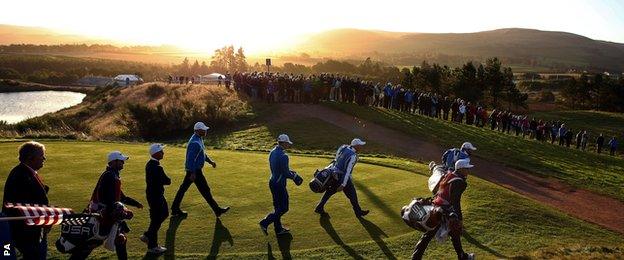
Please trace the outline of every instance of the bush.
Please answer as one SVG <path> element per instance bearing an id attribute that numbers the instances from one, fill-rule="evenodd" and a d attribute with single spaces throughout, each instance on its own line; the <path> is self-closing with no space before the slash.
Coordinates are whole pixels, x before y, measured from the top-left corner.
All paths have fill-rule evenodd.
<path id="1" fill-rule="evenodd" d="M 148 86 L 146 90 L 146 94 L 149 98 L 154 99 L 159 97 L 165 93 L 165 88 L 161 86 L 156 84 L 151 84 L 153 85 Z"/>
<path id="2" fill-rule="evenodd" d="M 555 97 L 552 91 L 541 90 L 539 97 L 539 101 L 542 102 L 546 102 L 551 103 L 555 101 Z"/>
<path id="3" fill-rule="evenodd" d="M 122 118 L 122 122 L 129 130 L 132 135 L 139 136 L 146 140 L 163 139 L 178 137 L 192 129 L 193 124 L 198 121 L 202 121 L 209 125 L 219 127 L 227 124 L 235 120 L 246 113 L 248 108 L 247 104 L 226 91 L 211 91 L 195 96 L 189 94 L 185 96 L 181 91 L 191 91 L 191 87 L 181 90 L 174 90 L 168 93 L 168 103 L 152 107 L 139 103 L 130 103 L 126 105 L 128 113 Z"/>

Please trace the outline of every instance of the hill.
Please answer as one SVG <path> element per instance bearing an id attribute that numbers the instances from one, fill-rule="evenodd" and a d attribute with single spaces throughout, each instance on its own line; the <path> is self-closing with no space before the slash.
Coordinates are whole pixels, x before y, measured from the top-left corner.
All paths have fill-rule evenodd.
<path id="1" fill-rule="evenodd" d="M 413 33 L 376 31 L 352 29 L 344 29 L 332 30 L 313 35 L 306 41 L 298 46 L 299 50 L 331 56 L 354 57 L 376 57 L 398 65 L 415 65 L 425 60 L 454 65 L 473 59 L 483 60 L 489 57 L 499 57 L 506 63 L 513 65 L 567 68 L 620 72 L 624 71 L 624 44 L 594 40 L 583 36 L 565 32 L 544 31 L 529 29 L 510 28 L 471 33 Z"/>
<path id="2" fill-rule="evenodd" d="M 48 44 L 52 45 L 61 44 L 82 44 L 105 43 L 112 43 L 112 41 L 101 39 L 95 39 L 91 37 L 79 36 L 81 35 L 63 33 L 58 31 L 41 27 L 20 26 L 0 24 L 0 44 Z"/>
<path id="3" fill-rule="evenodd" d="M 150 140 L 156 138 L 174 139 L 191 128 L 196 121 L 204 121 L 218 130 L 243 117 L 249 112 L 249 106 L 246 97 L 239 96 L 236 92 L 212 85 L 190 85 L 170 84 L 159 82 L 127 87 L 116 87 L 112 86 L 97 88 L 88 92 L 82 103 L 60 111 L 29 119 L 13 125 L 0 125 L 0 137 L 10 137 L 40 138 L 47 137 L 86 138 L 114 140 Z"/>

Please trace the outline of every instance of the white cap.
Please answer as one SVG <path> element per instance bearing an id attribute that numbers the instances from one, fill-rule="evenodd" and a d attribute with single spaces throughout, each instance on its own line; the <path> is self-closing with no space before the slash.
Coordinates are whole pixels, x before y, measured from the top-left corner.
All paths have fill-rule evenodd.
<path id="1" fill-rule="evenodd" d="M 470 159 L 461 159 L 457 161 L 456 160 L 455 166 L 455 170 L 466 168 L 471 168 L 475 166 L 470 164 Z"/>
<path id="2" fill-rule="evenodd" d="M 152 155 L 161 151 L 164 149 L 165 145 L 164 145 L 160 143 L 157 143 L 150 145 L 149 150 L 149 154 Z"/>
<path id="3" fill-rule="evenodd" d="M 194 130 L 207 130 L 210 128 L 207 126 L 202 122 L 196 122 L 194 126 Z"/>
<path id="4" fill-rule="evenodd" d="M 477 148 L 473 146 L 470 142 L 464 142 L 461 147 L 461 150 L 467 149 L 472 150 L 477 150 Z"/>
<path id="5" fill-rule="evenodd" d="M 356 138 L 351 141 L 351 146 L 364 145 L 367 143 L 358 138 Z"/>
<path id="6" fill-rule="evenodd" d="M 116 160 L 120 160 L 125 161 L 129 159 L 129 157 L 123 154 L 119 151 L 113 151 L 108 154 L 108 162 L 114 161 Z"/>
<path id="7" fill-rule="evenodd" d="M 280 134 L 277 139 L 278 142 L 285 142 L 291 144 L 293 144 L 290 140 L 288 135 L 284 134 Z"/>

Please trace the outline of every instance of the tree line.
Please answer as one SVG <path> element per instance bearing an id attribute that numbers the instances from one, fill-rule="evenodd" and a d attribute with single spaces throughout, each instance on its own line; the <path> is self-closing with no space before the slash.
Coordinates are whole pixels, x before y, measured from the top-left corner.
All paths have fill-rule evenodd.
<path id="1" fill-rule="evenodd" d="M 604 74 L 591 74 L 583 73 L 578 79 L 574 78 L 564 80 L 560 90 L 566 104 L 573 109 L 593 109 L 605 111 L 624 112 L 624 77 L 615 78 Z"/>

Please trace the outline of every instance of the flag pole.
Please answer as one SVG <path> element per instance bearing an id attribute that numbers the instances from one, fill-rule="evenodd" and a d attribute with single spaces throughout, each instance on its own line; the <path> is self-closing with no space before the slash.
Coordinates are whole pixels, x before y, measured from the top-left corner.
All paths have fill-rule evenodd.
<path id="1" fill-rule="evenodd" d="M 13 217 L 0 217 L 0 222 L 5 221 L 24 220 L 40 218 L 42 216 L 15 216 Z M 100 214 L 98 213 L 79 213 L 77 214 L 70 214 L 62 215 L 63 219 L 66 219 L 74 217 L 78 217 L 95 216 L 100 216 Z"/>

